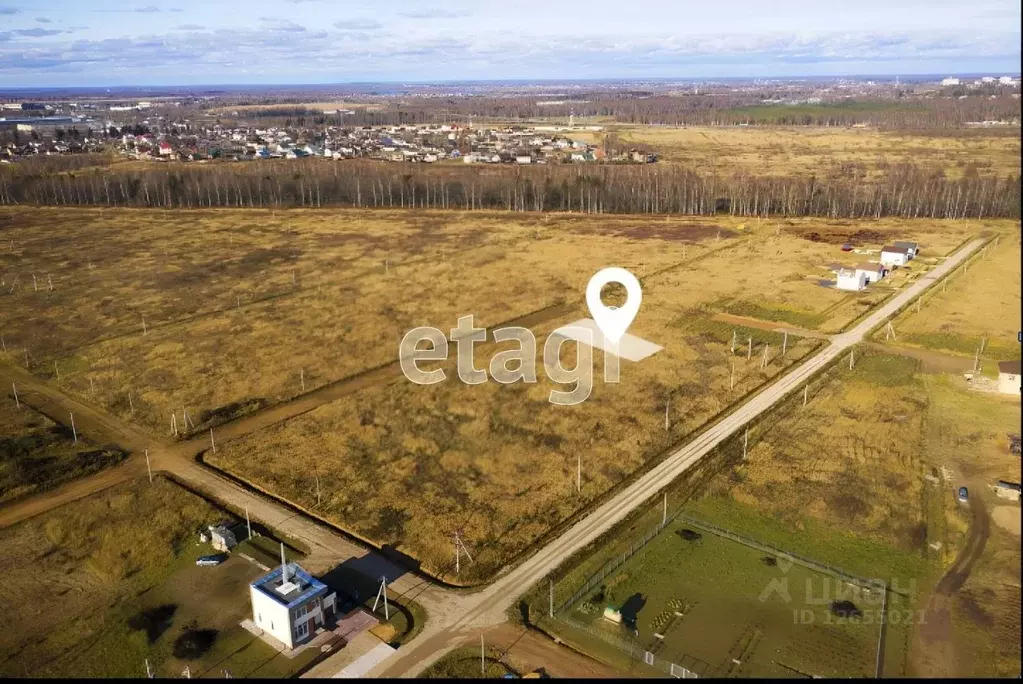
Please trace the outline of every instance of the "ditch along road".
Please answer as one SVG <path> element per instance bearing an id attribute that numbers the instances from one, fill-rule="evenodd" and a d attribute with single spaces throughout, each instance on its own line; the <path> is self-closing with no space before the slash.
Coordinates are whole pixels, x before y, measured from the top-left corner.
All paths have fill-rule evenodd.
<path id="1" fill-rule="evenodd" d="M 477 638 L 481 629 L 507 621 L 506 610 L 525 591 L 582 548 L 613 527 L 730 436 L 806 382 L 814 374 L 839 357 L 922 292 L 956 268 L 985 243 L 980 239 L 972 241 L 849 331 L 831 338 L 831 344 L 674 453 L 519 565 L 502 574 L 495 582 L 474 593 L 445 589 L 413 573 L 398 574 L 389 584 L 392 590 L 417 601 L 430 615 L 422 633 L 370 673 L 381 676 L 413 676 L 468 637 Z M 305 564 L 316 573 L 351 559 L 370 559 L 386 567 L 387 561 L 324 524 L 241 485 L 196 462 L 196 455 L 210 447 L 208 434 L 181 443 L 156 438 L 129 423 L 65 394 L 21 368 L 0 364 L 0 375 L 6 386 L 15 383 L 24 402 L 62 423 L 73 412 L 77 429 L 95 443 L 114 443 L 132 455 L 126 463 L 94 476 L 0 507 L 0 527 L 4 527 L 122 482 L 145 475 L 144 453 L 147 448 L 154 473 L 160 470 L 212 500 L 240 512 L 247 509 L 252 519 L 309 548 Z M 303 413 L 361 386 L 358 379 L 330 385 L 289 402 L 216 428 L 215 435 L 225 442 Z M 361 375 L 367 382 L 379 380 L 375 373 L 388 374 L 397 363 Z"/>

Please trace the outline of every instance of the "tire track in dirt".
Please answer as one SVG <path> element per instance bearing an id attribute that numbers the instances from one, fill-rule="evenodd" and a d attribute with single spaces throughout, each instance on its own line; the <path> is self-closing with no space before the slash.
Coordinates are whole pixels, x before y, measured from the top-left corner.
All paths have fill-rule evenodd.
<path id="1" fill-rule="evenodd" d="M 911 675 L 921 677 L 955 677 L 966 674 L 952 637 L 951 612 L 954 607 L 956 593 L 964 586 L 974 566 L 982 554 L 990 534 L 990 518 L 986 506 L 979 495 L 970 500 L 972 518 L 967 541 L 952 564 L 938 582 L 927 602 L 922 620 L 915 630 L 910 660 Z M 980 491 L 975 483 L 969 483 L 969 488 L 976 492 Z"/>

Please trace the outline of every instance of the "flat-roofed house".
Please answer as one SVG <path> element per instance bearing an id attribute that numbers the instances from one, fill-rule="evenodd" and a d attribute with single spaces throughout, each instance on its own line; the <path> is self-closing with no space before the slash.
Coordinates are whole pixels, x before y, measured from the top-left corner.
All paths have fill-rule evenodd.
<path id="1" fill-rule="evenodd" d="M 250 590 L 254 622 L 257 627 L 287 646 L 289 650 L 311 638 L 322 624 L 336 612 L 336 594 L 320 581 L 314 578 L 296 563 L 288 561 L 251 583 Z"/>
<path id="2" fill-rule="evenodd" d="M 1002 361 L 998 363 L 999 372 L 998 385 L 999 392 L 1006 394 L 1011 394 L 1019 396 L 1021 393 L 1021 359 L 1007 361 Z"/>
<path id="3" fill-rule="evenodd" d="M 1001 498 L 1005 498 L 1014 501 L 1020 501 L 1021 486 L 1020 483 L 999 480 L 995 487 L 996 494 Z"/>
<path id="4" fill-rule="evenodd" d="M 857 275 L 863 274 L 868 284 L 879 281 L 887 275 L 888 269 L 884 264 L 863 263 L 856 266 L 855 269 Z"/>
<path id="5" fill-rule="evenodd" d="M 903 266 L 907 264 L 911 257 L 909 248 L 905 247 L 900 247 L 893 245 L 889 245 L 882 248 L 880 259 L 881 264 L 888 266 Z"/>

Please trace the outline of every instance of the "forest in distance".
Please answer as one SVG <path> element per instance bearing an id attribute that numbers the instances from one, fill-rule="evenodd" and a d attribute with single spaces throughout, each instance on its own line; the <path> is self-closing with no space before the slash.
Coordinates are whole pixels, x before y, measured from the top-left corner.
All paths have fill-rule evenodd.
<path id="1" fill-rule="evenodd" d="M 315 159 L 251 162 L 226 162 L 203 165 L 110 163 L 103 155 L 80 155 L 63 158 L 49 158 L 0 168 L 0 205 L 106 206 L 163 208 L 244 207 L 361 207 L 531 211 L 569 211 L 586 213 L 766 216 L 814 216 L 836 218 L 1020 218 L 1020 179 L 1013 173 L 1001 178 L 968 174 L 953 180 L 938 171 L 904 163 L 887 167 L 870 179 L 852 170 L 820 179 L 811 174 L 768 177 L 739 172 L 726 176 L 702 173 L 678 164 L 639 165 L 499 167 L 437 166 L 357 160 L 337 164 Z"/>

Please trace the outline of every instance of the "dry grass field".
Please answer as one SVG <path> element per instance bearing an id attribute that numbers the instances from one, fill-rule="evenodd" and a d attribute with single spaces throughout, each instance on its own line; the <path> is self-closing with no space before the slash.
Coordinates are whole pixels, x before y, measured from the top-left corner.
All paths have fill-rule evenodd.
<path id="1" fill-rule="evenodd" d="M 987 224 L 891 221 L 784 220 L 740 223 L 731 217 L 703 218 L 358 211 L 123 211 L 35 209 L 6 213 L 7 252 L 0 249 L 0 293 L 11 316 L 2 323 L 8 362 L 21 363 L 28 348 L 30 369 L 68 391 L 157 432 L 167 433 L 171 413 L 187 408 L 196 430 L 319 387 L 395 361 L 403 332 L 423 324 L 449 330 L 460 315 L 474 314 L 477 327 L 522 319 L 542 341 L 557 326 L 587 315 L 582 293 L 591 274 L 610 263 L 625 266 L 642 278 L 645 303 L 631 331 L 666 348 L 640 364 L 624 363 L 621 384 L 599 383 L 603 355 L 593 355 L 598 383 L 583 407 L 555 407 L 546 402 L 551 385 L 541 371 L 539 384 L 464 386 L 455 379 L 428 388 L 411 385 L 398 373 L 288 422 L 219 449 L 212 463 L 318 513 L 376 544 L 394 544 L 441 574 L 451 562 L 449 535 L 459 527 L 479 558 L 459 579 L 484 579 L 545 533 L 821 343 L 792 335 L 783 359 L 779 333 L 716 320 L 724 312 L 828 332 L 847 326 L 906 279 L 918 277 L 935 256 L 949 252 Z M 824 286 L 834 262 L 852 264 L 871 257 L 838 250 L 848 240 L 868 252 L 895 238 L 916 239 L 927 253 L 885 286 L 852 295 Z M 479 344 L 476 367 L 482 367 L 499 348 Z M 575 491 L 578 460 L 583 460 L 581 493 Z M 752 336 L 755 349 L 747 361 L 744 343 Z M 574 364 L 571 344 L 565 347 L 566 367 Z M 315 479 L 321 483 L 321 502 L 315 502 Z"/>
<path id="2" fill-rule="evenodd" d="M 760 175 L 814 174 L 820 176 L 864 174 L 868 176 L 876 174 L 884 167 L 907 163 L 939 169 L 950 178 L 961 177 L 971 166 L 979 174 L 1001 176 L 1020 173 L 1020 128 L 1004 131 L 968 130 L 954 136 L 848 128 L 797 127 L 696 127 L 615 126 L 610 129 L 625 142 L 659 153 L 664 161 L 682 163 L 707 171 L 714 170 L 721 174 L 744 172 Z M 594 139 L 597 134 L 573 134 L 573 137 Z"/>
<path id="3" fill-rule="evenodd" d="M 529 315 L 534 322 L 558 315 L 557 304 L 579 305 L 588 276 L 604 265 L 617 262 L 633 270 L 651 287 L 685 288 L 671 299 L 676 312 L 701 307 L 834 331 L 888 294 L 883 288 L 854 296 L 818 285 L 831 275 L 826 265 L 845 256 L 836 247 L 847 238 L 874 249 L 893 237 L 914 237 L 941 254 L 981 226 L 888 221 L 858 223 L 809 220 L 741 224 L 730 218 L 708 219 L 355 211 L 134 211 L 35 209 L 9 211 L 3 217 L 7 246 L 0 245 L 0 292 L 7 312 L 1 331 L 8 361 L 24 365 L 68 391 L 159 432 L 169 431 L 170 414 L 186 408 L 198 431 L 239 413 L 282 400 L 394 360 L 397 344 L 406 330 L 418 325 L 453 326 L 459 314 L 474 313 L 477 323 L 490 326 Z"/>
<path id="4" fill-rule="evenodd" d="M 1018 224 L 1014 230 L 1000 237 L 998 244 L 989 246 L 987 255 L 974 260 L 964 274 L 960 273 L 948 281 L 946 288 L 924 299 L 918 312 L 915 306 L 906 311 L 895 323 L 899 343 L 972 356 L 986 339 L 982 357 L 991 367 L 994 361 L 1018 358 L 1020 354 L 1017 334 L 1023 327 L 1021 320 L 1021 287 L 1020 234 Z"/>
<path id="5" fill-rule="evenodd" d="M 118 450 L 93 444 L 83 435 L 76 443 L 70 428 L 57 423 L 28 406 L 21 397 L 20 409 L 13 399 L 13 392 L 12 398 L 0 397 L 0 503 L 41 491 L 78 477 L 84 476 L 121 461 L 126 456 Z"/>

